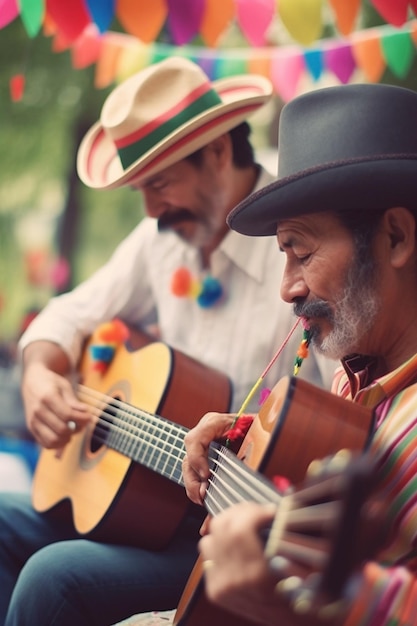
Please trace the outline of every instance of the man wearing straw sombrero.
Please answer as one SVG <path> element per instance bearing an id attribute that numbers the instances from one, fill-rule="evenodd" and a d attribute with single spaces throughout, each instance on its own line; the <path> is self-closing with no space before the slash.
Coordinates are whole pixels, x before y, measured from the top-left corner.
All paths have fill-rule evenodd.
<path id="1" fill-rule="evenodd" d="M 299 337 L 288 337 L 294 325 L 291 308 L 281 303 L 277 289 L 282 274 L 274 242 L 264 239 L 249 239 L 231 232 L 226 225 L 226 215 L 238 202 L 273 179 L 255 163 L 246 119 L 269 100 L 272 87 L 267 79 L 254 75 L 230 77 L 212 83 L 196 64 L 182 58 L 173 58 L 148 67 L 115 88 L 105 101 L 99 121 L 88 131 L 79 148 L 77 167 L 84 184 L 101 191 L 125 185 L 141 191 L 147 216 L 118 247 L 106 265 L 73 291 L 53 299 L 29 327 L 20 343 L 23 368 L 22 388 L 28 426 L 40 445 L 65 454 L 65 445 L 90 422 L 88 407 L 75 392 L 65 376 L 76 370 L 85 341 L 100 325 L 116 320 L 130 327 L 153 331 L 168 345 L 229 376 L 233 387 L 232 409 L 239 405 L 278 346 L 288 339 L 287 347 L 271 373 L 274 378 L 291 373 Z M 6 625 L 108 625 L 140 611 L 174 609 L 195 558 L 199 521 L 194 514 L 187 515 L 167 547 L 158 551 L 124 545 L 125 538 L 116 536 L 104 544 L 76 534 L 70 520 L 58 524 L 50 514 L 34 511 L 27 496 L 0 495 L 0 621 Z M 300 375 L 326 386 L 331 368 L 315 357 L 308 359 Z M 187 404 L 186 392 L 179 402 Z"/>

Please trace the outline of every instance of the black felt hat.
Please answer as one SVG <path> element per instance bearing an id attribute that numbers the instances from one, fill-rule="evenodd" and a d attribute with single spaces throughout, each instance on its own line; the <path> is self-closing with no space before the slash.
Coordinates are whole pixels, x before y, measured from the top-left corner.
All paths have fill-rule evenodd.
<path id="1" fill-rule="evenodd" d="M 275 235 L 278 221 L 282 219 L 321 211 L 362 209 L 367 211 L 399 206 L 417 210 L 417 92 L 404 88 L 378 84 L 358 84 L 320 89 L 295 98 L 284 107 L 281 114 L 279 132 L 279 160 L 277 180 L 244 200 L 228 215 L 228 223 L 231 228 L 243 234 L 256 236 Z"/>

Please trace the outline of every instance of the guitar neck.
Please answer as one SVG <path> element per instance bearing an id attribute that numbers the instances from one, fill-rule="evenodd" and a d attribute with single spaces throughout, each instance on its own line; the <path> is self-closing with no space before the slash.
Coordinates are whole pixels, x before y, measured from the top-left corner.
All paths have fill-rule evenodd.
<path id="1" fill-rule="evenodd" d="M 329 562 L 329 554 L 336 552 L 331 542 L 335 539 L 335 530 L 343 527 L 348 519 L 353 537 L 357 532 L 352 530 L 361 504 L 367 491 L 368 464 L 355 476 L 360 476 L 361 489 L 357 489 L 358 479 L 353 480 L 353 471 L 348 482 L 346 472 L 326 475 L 317 480 L 282 494 L 265 477 L 246 465 L 229 450 L 223 446 L 213 444 L 211 448 L 211 475 L 205 498 L 205 505 L 209 513 L 215 516 L 230 506 L 242 502 L 251 501 L 261 504 L 277 504 L 277 511 L 274 522 L 271 527 L 263 529 L 261 536 L 265 543 L 265 554 L 268 560 L 272 560 L 277 553 L 294 560 L 315 571 L 326 569 L 325 584 L 335 597 L 339 594 L 344 584 L 349 567 L 337 569 L 333 561 Z M 347 556 L 338 549 L 336 565 L 348 561 Z M 342 512 L 348 506 L 350 514 L 348 518 L 346 509 L 342 516 Z"/>
<path id="2" fill-rule="evenodd" d="M 184 439 L 188 429 L 157 415 L 149 413 L 120 400 L 104 395 L 80 384 L 78 388 L 80 398 L 89 404 L 96 421 L 96 425 L 93 438 L 93 445 L 99 447 L 104 444 L 109 448 L 119 452 L 133 461 L 152 470 L 178 484 L 184 486 L 182 475 L 182 462 L 185 455 Z"/>

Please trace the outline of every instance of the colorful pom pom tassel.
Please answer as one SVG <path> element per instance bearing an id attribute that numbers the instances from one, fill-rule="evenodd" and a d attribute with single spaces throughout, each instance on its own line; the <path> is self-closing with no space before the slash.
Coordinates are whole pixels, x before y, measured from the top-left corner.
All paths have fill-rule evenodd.
<path id="1" fill-rule="evenodd" d="M 311 339 L 311 332 L 309 327 L 305 320 L 302 320 L 303 326 L 303 336 L 295 358 L 294 365 L 294 375 L 297 375 L 304 359 L 308 357 L 309 351 L 309 346 Z"/>
<path id="2" fill-rule="evenodd" d="M 178 297 L 188 297 L 197 301 L 200 307 L 205 308 L 209 308 L 217 303 L 221 298 L 223 294 L 223 289 L 221 283 L 215 278 L 211 276 L 207 276 L 202 280 L 194 277 L 188 269 L 184 267 L 180 267 L 174 273 L 171 280 L 171 292 Z"/>
<path id="3" fill-rule="evenodd" d="M 126 342 L 129 337 L 129 329 L 121 320 L 115 319 L 99 326 L 96 330 L 93 336 L 95 341 L 91 344 L 89 349 L 91 358 L 93 363 L 92 368 L 97 372 L 104 374 L 113 358 L 117 347 Z"/>

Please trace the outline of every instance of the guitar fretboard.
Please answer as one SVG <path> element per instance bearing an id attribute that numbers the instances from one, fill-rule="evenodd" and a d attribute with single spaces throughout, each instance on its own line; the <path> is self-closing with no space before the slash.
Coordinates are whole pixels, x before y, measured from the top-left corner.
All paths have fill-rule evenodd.
<path id="1" fill-rule="evenodd" d="M 98 445 L 104 445 L 123 454 L 134 461 L 183 486 L 182 469 L 182 462 L 185 455 L 184 438 L 188 430 L 184 427 L 159 416 L 142 410 L 127 403 L 98 392 L 86 386 L 78 385 L 80 399 L 88 404 L 96 420 L 96 424 L 94 432 L 94 442 Z"/>

